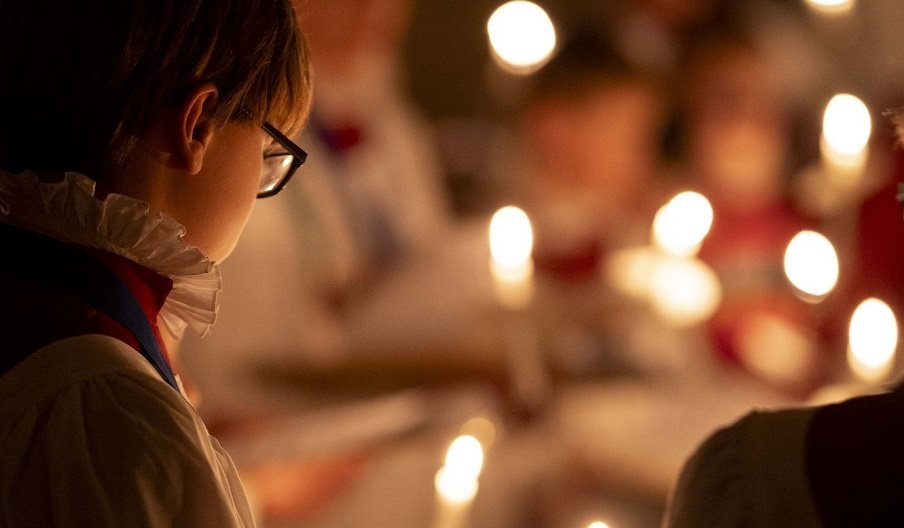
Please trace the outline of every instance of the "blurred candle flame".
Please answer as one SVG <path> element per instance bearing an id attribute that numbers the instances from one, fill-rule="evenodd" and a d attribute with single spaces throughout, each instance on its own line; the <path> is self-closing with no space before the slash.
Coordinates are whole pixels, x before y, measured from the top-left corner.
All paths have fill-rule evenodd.
<path id="1" fill-rule="evenodd" d="M 841 183 L 849 184 L 856 183 L 866 164 L 868 153 L 868 144 L 871 134 L 872 123 L 869 110 L 862 100 L 851 94 L 838 94 L 832 98 L 826 107 L 823 118 L 823 129 L 820 145 L 822 155 L 829 168 L 835 171 L 832 175 L 836 178 L 840 176 L 848 180 Z"/>
<path id="2" fill-rule="evenodd" d="M 894 313 L 887 304 L 877 298 L 869 298 L 861 303 L 853 313 L 850 324 L 849 335 L 848 363 L 855 375 L 866 382 L 876 382 L 886 377 L 891 370 L 898 339 L 898 327 Z"/>
<path id="3" fill-rule="evenodd" d="M 475 437 L 468 435 L 462 435 L 455 439 L 448 449 L 443 467 L 437 472 L 435 479 L 436 490 L 441 497 L 452 504 L 462 504 L 469 503 L 476 495 L 478 488 L 478 479 L 483 465 L 484 457 L 482 445 Z"/>
<path id="4" fill-rule="evenodd" d="M 510 72 L 518 74 L 529 74 L 540 68 L 552 56 L 556 43 L 556 33 L 555 28 L 547 12 L 537 4 L 527 1 L 511 1 L 497 8 L 488 20 L 487 31 L 494 56 L 503 68 Z"/>
<path id="5" fill-rule="evenodd" d="M 834 247 L 826 237 L 814 231 L 804 230 L 797 234 L 788 244 L 784 257 L 784 267 L 786 275 L 791 283 L 801 292 L 811 297 L 804 300 L 820 300 L 833 290 L 838 280 L 839 274 L 839 265 L 837 253 Z"/>
<path id="6" fill-rule="evenodd" d="M 702 261 L 692 258 L 665 257 L 656 264 L 650 279 L 650 292 L 652 304 L 655 311 L 668 322 L 677 327 L 690 327 L 704 322 L 714 314 L 721 302 L 721 285 L 715 273 Z"/>
<path id="7" fill-rule="evenodd" d="M 689 191 L 678 194 L 673 198 L 656 213 L 653 225 L 653 235 L 655 243 L 666 252 L 678 256 L 692 256 L 696 254 L 703 240 L 709 232 L 713 221 L 713 210 L 709 200 L 699 193 Z"/>
<path id="8" fill-rule="evenodd" d="M 850 11 L 856 2 L 853 0 L 806 0 L 806 3 L 815 9 L 821 12 L 833 14 L 845 13 Z"/>
<path id="9" fill-rule="evenodd" d="M 533 244 L 533 234 L 529 218 L 522 209 L 512 206 L 506 206 L 496 212 L 492 218 L 489 230 L 491 257 L 503 268 L 517 268 L 522 266 L 530 260 Z"/>
<path id="10" fill-rule="evenodd" d="M 497 211 L 491 220 L 489 229 L 490 267 L 498 300 L 508 308 L 517 309 L 525 307 L 532 297 L 533 287 L 532 279 L 533 273 L 533 261 L 531 256 L 533 248 L 533 233 L 529 218 L 522 209 L 512 206 L 506 206 Z"/>

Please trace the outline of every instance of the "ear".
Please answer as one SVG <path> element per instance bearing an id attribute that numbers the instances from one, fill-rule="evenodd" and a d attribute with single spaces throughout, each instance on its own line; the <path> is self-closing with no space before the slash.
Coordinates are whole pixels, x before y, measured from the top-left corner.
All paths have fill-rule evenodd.
<path id="1" fill-rule="evenodd" d="M 185 169 L 193 175 L 201 171 L 206 153 L 212 139 L 215 126 L 213 120 L 214 110 L 218 101 L 218 92 L 216 87 L 209 83 L 203 83 L 194 88 L 183 100 L 179 108 L 178 119 L 178 142 L 176 151 L 182 159 Z"/>

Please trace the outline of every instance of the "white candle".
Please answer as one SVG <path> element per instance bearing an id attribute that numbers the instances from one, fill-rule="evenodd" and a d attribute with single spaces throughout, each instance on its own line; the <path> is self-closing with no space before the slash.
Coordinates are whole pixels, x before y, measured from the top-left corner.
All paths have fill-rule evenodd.
<path id="1" fill-rule="evenodd" d="M 490 266 L 496 297 L 503 306 L 513 310 L 521 310 L 529 305 L 533 297 L 533 261 L 531 255 L 533 247 L 533 233 L 528 216 L 519 207 L 507 206 L 496 212 L 491 220 L 489 229 L 490 259 Z"/>
<path id="2" fill-rule="evenodd" d="M 688 191 L 677 195 L 659 209 L 654 218 L 653 229 L 653 239 L 656 246 L 667 253 L 681 257 L 688 257 L 696 255 L 703 241 L 709 232 L 713 222 L 713 209 L 708 199 L 699 193 Z"/>
<path id="3" fill-rule="evenodd" d="M 887 304 L 877 298 L 871 298 L 862 302 L 856 309 L 852 316 L 849 329 L 848 363 L 853 373 L 861 380 L 868 383 L 880 382 L 887 377 L 892 368 L 898 341 L 898 327 L 894 313 Z"/>
<path id="4" fill-rule="evenodd" d="M 826 108 L 823 119 L 823 128 L 820 144 L 822 160 L 830 182 L 839 187 L 850 188 L 860 183 L 869 155 L 868 143 L 871 135 L 871 119 L 869 110 L 861 99 L 849 94 L 838 94 L 831 99 Z"/>
<path id="5" fill-rule="evenodd" d="M 825 236 L 813 231 L 806 230 L 800 232 L 789 242 L 784 255 L 784 269 L 786 276 L 799 293 L 802 299 L 809 302 L 816 302 L 822 300 L 834 289 L 839 277 L 839 262 L 836 250 L 829 240 Z"/>
<path id="6" fill-rule="evenodd" d="M 437 473 L 435 479 L 435 486 L 437 494 L 436 509 L 433 528 L 461 528 L 467 525 L 471 506 L 478 490 L 478 480 L 483 465 L 484 457 L 482 445 L 474 436 L 462 435 L 454 440 L 447 451 L 444 464 Z"/>
<path id="7" fill-rule="evenodd" d="M 511 73 L 525 75 L 535 72 L 549 60 L 556 46 L 556 33 L 555 28 L 547 12 L 540 6 L 532 2 L 519 0 L 509 2 L 497 8 L 488 20 L 487 31 L 493 56 L 501 68 Z"/>

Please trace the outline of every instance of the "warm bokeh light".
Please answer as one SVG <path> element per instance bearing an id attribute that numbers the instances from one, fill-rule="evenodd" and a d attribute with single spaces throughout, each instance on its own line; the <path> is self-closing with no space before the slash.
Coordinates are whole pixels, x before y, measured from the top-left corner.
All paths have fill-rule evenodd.
<path id="1" fill-rule="evenodd" d="M 854 312 L 850 322 L 849 337 L 848 363 L 852 370 L 860 379 L 870 382 L 880 381 L 888 375 L 891 369 L 898 340 L 898 327 L 894 313 L 887 304 L 877 298 L 869 298 L 861 303 Z"/>
<path id="2" fill-rule="evenodd" d="M 692 256 L 697 252 L 703 240 L 710 230 L 713 220 L 713 210 L 709 200 L 699 193 L 688 191 L 679 194 L 673 198 L 657 212 L 654 219 L 653 230 L 654 241 L 658 246 L 671 254 L 679 256 Z"/>
<path id="3" fill-rule="evenodd" d="M 496 426 L 493 421 L 485 417 L 477 416 L 468 420 L 461 428 L 461 433 L 475 438 L 484 446 L 489 449 L 495 441 L 497 433 Z"/>
<path id="4" fill-rule="evenodd" d="M 650 289 L 650 278 L 657 264 L 662 257 L 661 253 L 648 246 L 640 246 L 621 249 L 612 252 L 608 260 L 606 270 L 606 279 L 611 286 L 621 292 L 637 299 L 647 299 Z"/>
<path id="5" fill-rule="evenodd" d="M 650 278 L 650 292 L 652 305 L 658 314 L 675 327 L 689 327 L 705 322 L 714 314 L 721 302 L 721 286 L 715 273 L 704 263 L 697 259 L 671 257 L 663 259 L 656 264 Z"/>
<path id="6" fill-rule="evenodd" d="M 490 17 L 487 24 L 487 30 L 492 50 L 501 66 L 512 73 L 529 74 L 541 67 L 551 56 L 556 46 L 556 31 L 551 19 L 544 9 L 535 3 L 526 1 L 513 1 L 500 6 Z"/>
<path id="7" fill-rule="evenodd" d="M 839 274 L 839 263 L 837 253 L 834 247 L 828 239 L 819 233 L 805 230 L 799 233 L 792 239 L 787 248 L 784 257 L 784 267 L 786 275 L 791 283 L 800 291 L 818 300 L 830 293 L 837 283 Z"/>
<path id="8" fill-rule="evenodd" d="M 872 124 L 869 110 L 862 100 L 853 95 L 847 94 L 840 94 L 833 97 L 828 104 L 824 113 L 823 122 L 823 136 L 826 146 L 831 152 L 841 157 L 855 157 L 864 151 L 870 137 Z"/>
<path id="9" fill-rule="evenodd" d="M 855 1 L 853 0 L 806 0 L 806 3 L 816 10 L 826 13 L 837 14 L 849 12 L 854 7 Z"/>
<path id="10" fill-rule="evenodd" d="M 533 244 L 533 234 L 529 218 L 522 209 L 512 206 L 506 206 L 496 212 L 492 218 L 489 229 L 490 250 L 493 261 L 497 263 L 500 268 L 517 268 L 522 266 L 530 260 Z"/>
<path id="11" fill-rule="evenodd" d="M 484 458 L 482 445 L 475 437 L 468 435 L 462 435 L 455 439 L 450 446 L 447 452 L 444 465 L 437 473 L 435 479 L 435 485 L 438 493 L 445 499 L 451 503 L 464 503 L 473 499 L 478 489 L 478 478 L 482 468 Z"/>
<path id="12" fill-rule="evenodd" d="M 601 521 L 596 521 L 591 523 L 588 527 L 589 528 L 610 528 L 608 524 Z"/>
<path id="13" fill-rule="evenodd" d="M 523 210 L 513 206 L 507 206 L 496 212 L 489 225 L 490 267 L 496 298 L 505 308 L 519 310 L 526 308 L 533 298 L 533 260 L 531 256 L 533 245 L 533 233 L 529 218 Z"/>

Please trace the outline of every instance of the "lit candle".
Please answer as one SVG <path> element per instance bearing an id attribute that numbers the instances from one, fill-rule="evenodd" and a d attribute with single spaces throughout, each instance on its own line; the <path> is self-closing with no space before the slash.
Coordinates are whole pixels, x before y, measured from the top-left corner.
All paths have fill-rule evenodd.
<path id="1" fill-rule="evenodd" d="M 817 302 L 822 300 L 834 289 L 839 277 L 839 263 L 837 253 L 834 247 L 826 237 L 814 231 L 805 230 L 800 232 L 789 242 L 784 255 L 784 268 L 786 276 L 796 289 L 801 298 L 809 302 Z"/>
<path id="2" fill-rule="evenodd" d="M 833 14 L 841 14 L 850 12 L 854 6 L 855 2 L 854 0 L 806 0 L 806 3 L 813 9 L 822 13 Z"/>
<path id="3" fill-rule="evenodd" d="M 435 476 L 435 486 L 437 494 L 437 500 L 434 524 L 434 528 L 459 528 L 467 526 L 470 509 L 478 489 L 478 479 L 483 466 L 484 456 L 482 445 L 474 436 L 462 435 L 455 439 L 448 449 L 444 463 Z"/>
<path id="4" fill-rule="evenodd" d="M 526 308 L 532 300 L 534 287 L 533 280 L 533 262 L 531 254 L 533 246 L 533 234 L 529 218 L 521 209 L 513 206 L 507 206 L 496 212 L 491 221 L 489 229 L 490 259 L 490 267 L 497 299 L 505 307 L 514 310 L 520 310 Z"/>
<path id="5" fill-rule="evenodd" d="M 855 379 L 836 383 L 822 388 L 810 398 L 810 403 L 816 405 L 830 404 L 858 396 L 875 393 L 884 390 L 878 384 L 887 378 L 893 366 L 898 340 L 898 326 L 894 313 L 887 304 L 877 298 L 869 298 L 860 303 L 852 315 L 849 327 L 849 339 L 847 355 L 848 366 Z"/>
<path id="6" fill-rule="evenodd" d="M 848 363 L 853 373 L 861 380 L 868 383 L 876 383 L 886 378 L 891 370 L 898 341 L 898 327 L 894 313 L 887 304 L 877 298 L 871 298 L 862 302 L 855 310 L 850 321 L 849 334 Z"/>
<path id="7" fill-rule="evenodd" d="M 860 183 L 869 155 L 868 143 L 871 135 L 871 119 L 869 110 L 861 99 L 849 94 L 838 94 L 831 99 L 826 108 L 823 118 L 823 129 L 820 141 L 820 150 L 824 167 L 830 183 L 843 188 L 851 188 Z"/>
<path id="8" fill-rule="evenodd" d="M 653 229 L 653 239 L 656 246 L 670 254 L 682 257 L 696 255 L 704 239 L 709 232 L 713 222 L 713 210 L 709 200 L 699 193 L 688 191 L 677 195 L 659 209 L 654 218 Z"/>
<path id="9" fill-rule="evenodd" d="M 671 256 L 663 256 L 657 262 L 650 277 L 650 299 L 653 307 L 657 314 L 674 327 L 687 328 L 703 323 L 713 315 L 721 303 L 722 297 L 721 285 L 715 273 L 708 265 L 696 258 L 682 258 Z"/>
<path id="10" fill-rule="evenodd" d="M 487 24 L 487 31 L 493 55 L 499 65 L 508 72 L 523 75 L 529 74 L 537 70 L 547 62 L 555 49 L 556 41 L 556 33 L 555 28 L 547 12 L 537 4 L 527 1 L 511 1 L 499 7 L 490 17 Z"/>
<path id="11" fill-rule="evenodd" d="M 710 267 L 695 257 L 711 228 L 713 221 L 713 209 L 708 199 L 699 193 L 688 191 L 677 195 L 657 211 L 652 225 L 652 243 L 649 247 L 631 248 L 617 252 L 610 258 L 607 277 L 612 285 L 623 292 L 635 297 L 645 299 L 663 320 L 673 326 L 684 328 L 702 323 L 713 315 L 721 302 L 722 294 L 718 278 Z"/>

